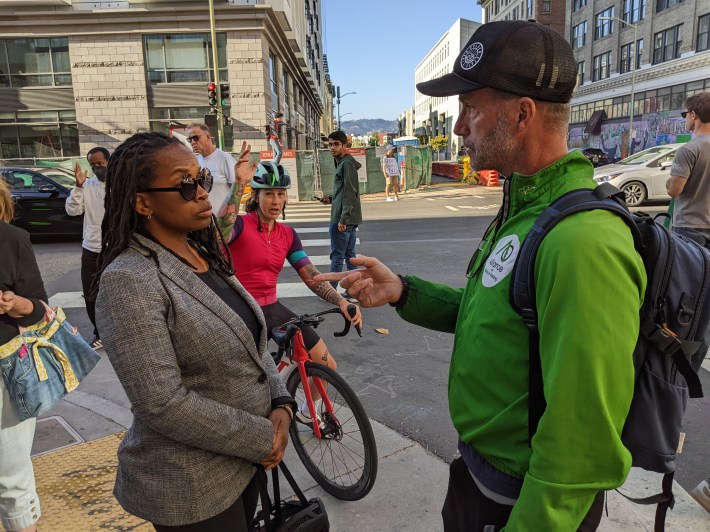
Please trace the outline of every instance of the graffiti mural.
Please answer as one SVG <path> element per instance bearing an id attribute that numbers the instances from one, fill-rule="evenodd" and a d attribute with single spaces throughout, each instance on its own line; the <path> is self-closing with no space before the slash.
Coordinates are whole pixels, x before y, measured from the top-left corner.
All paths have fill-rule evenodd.
<path id="1" fill-rule="evenodd" d="M 645 114 L 641 119 L 633 122 L 633 144 L 631 153 L 635 153 L 654 146 L 676 142 L 676 136 L 691 133 L 685 129 L 685 121 L 680 117 L 668 117 L 669 112 Z M 600 135 L 592 135 L 584 133 L 584 125 L 570 128 L 568 144 L 570 148 L 601 148 L 614 161 L 628 156 L 629 140 L 629 122 L 602 123 Z"/>

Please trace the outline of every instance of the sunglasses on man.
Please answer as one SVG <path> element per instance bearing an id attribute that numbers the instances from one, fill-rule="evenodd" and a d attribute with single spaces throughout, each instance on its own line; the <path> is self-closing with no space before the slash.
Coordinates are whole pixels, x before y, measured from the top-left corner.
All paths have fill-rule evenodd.
<path id="1" fill-rule="evenodd" d="M 195 135 L 187 137 L 187 141 L 190 143 L 197 142 L 201 138 L 200 135 Z"/>
<path id="2" fill-rule="evenodd" d="M 682 118 L 684 118 L 685 119 L 689 112 L 690 111 L 685 111 L 680 113 Z"/>
<path id="3" fill-rule="evenodd" d="M 197 177 L 193 179 L 188 176 L 184 177 L 180 184 L 175 187 L 168 187 L 150 188 L 139 190 L 139 192 L 170 192 L 179 191 L 184 200 L 191 201 L 196 197 L 198 185 L 199 186 L 209 193 L 212 189 L 213 183 L 213 177 L 207 168 L 202 168 L 199 172 Z"/>

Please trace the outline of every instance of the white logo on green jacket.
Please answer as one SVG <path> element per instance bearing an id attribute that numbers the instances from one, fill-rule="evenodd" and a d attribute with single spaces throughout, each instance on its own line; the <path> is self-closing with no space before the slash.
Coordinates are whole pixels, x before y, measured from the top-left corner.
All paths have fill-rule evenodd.
<path id="1" fill-rule="evenodd" d="M 498 242 L 495 248 L 488 258 L 482 276 L 482 283 L 484 287 L 492 287 L 496 285 L 509 275 L 513 268 L 521 246 L 519 239 L 517 235 L 509 235 Z"/>

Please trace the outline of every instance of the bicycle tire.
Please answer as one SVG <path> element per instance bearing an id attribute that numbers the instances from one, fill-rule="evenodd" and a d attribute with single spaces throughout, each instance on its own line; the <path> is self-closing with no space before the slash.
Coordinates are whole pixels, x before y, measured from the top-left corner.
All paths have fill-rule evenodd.
<path id="1" fill-rule="evenodd" d="M 338 499 L 352 501 L 361 499 L 367 495 L 373 487 L 377 473 L 377 448 L 371 425 L 363 407 L 354 392 L 342 377 L 328 367 L 307 361 L 305 365 L 307 377 L 321 378 L 327 385 L 326 391 L 331 402 L 338 421 L 335 437 L 331 439 L 318 439 L 311 428 L 294 420 L 290 428 L 291 440 L 298 455 L 308 472 L 325 491 Z M 301 404 L 305 399 L 300 373 L 296 368 L 289 376 L 287 383 L 288 392 Z M 321 410 L 325 409 L 321 402 Z"/>

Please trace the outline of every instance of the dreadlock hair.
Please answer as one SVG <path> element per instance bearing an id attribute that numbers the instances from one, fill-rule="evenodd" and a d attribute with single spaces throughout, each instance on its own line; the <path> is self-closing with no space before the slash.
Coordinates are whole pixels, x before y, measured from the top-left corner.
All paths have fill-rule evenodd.
<path id="1" fill-rule="evenodd" d="M 94 295 L 98 290 L 98 280 L 107 266 L 127 248 L 134 234 L 138 233 L 160 244 L 143 226 L 135 209 L 136 195 L 139 191 L 149 187 L 155 178 L 155 153 L 172 146 L 184 146 L 179 139 L 157 132 L 146 132 L 133 135 L 116 148 L 109 160 L 106 182 L 105 213 L 102 224 L 102 242 L 100 255 L 98 260 L 99 270 L 93 289 Z M 211 266 L 227 275 L 233 275 L 234 271 L 228 249 L 217 227 L 214 216 L 209 227 L 188 234 L 188 238 L 198 249 Z M 148 250 L 152 258 L 158 263 L 158 257 L 152 250 Z"/>

